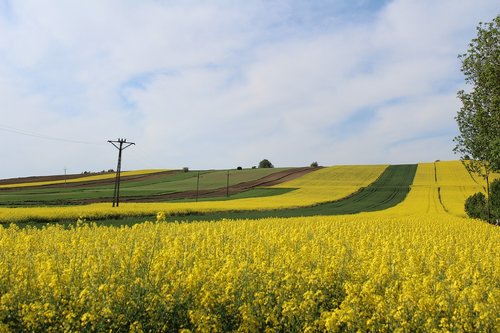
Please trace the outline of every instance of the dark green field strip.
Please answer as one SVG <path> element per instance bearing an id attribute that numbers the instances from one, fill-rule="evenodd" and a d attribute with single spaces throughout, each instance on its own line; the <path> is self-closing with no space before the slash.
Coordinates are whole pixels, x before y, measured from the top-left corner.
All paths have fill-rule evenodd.
<path id="1" fill-rule="evenodd" d="M 392 165 L 387 168 L 375 182 L 344 199 L 337 201 L 319 204 L 318 205 L 299 208 L 277 210 L 253 211 L 240 211 L 218 212 L 207 214 L 194 214 L 183 216 L 175 216 L 169 217 L 169 221 L 179 220 L 184 221 L 207 220 L 218 220 L 223 218 L 240 219 L 257 219 L 271 217 L 291 217 L 325 215 L 340 215 L 383 210 L 394 206 L 403 201 L 409 191 L 414 178 L 417 166 L 415 163 L 410 165 Z"/>

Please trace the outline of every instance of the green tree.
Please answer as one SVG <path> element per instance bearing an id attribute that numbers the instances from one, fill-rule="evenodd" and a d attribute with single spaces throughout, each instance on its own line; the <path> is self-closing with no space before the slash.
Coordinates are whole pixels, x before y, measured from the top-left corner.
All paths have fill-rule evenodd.
<path id="1" fill-rule="evenodd" d="M 488 220 L 488 203 L 491 208 L 491 213 L 490 222 L 498 225 L 500 220 L 500 179 L 495 179 L 491 184 L 490 191 L 490 195 L 488 199 L 486 199 L 485 195 L 481 192 L 476 193 L 472 196 L 468 197 L 465 203 L 465 210 L 468 216 L 473 218 L 477 218 L 485 220 Z"/>
<path id="2" fill-rule="evenodd" d="M 262 159 L 264 160 L 260 161 L 258 167 L 261 168 L 274 168 L 273 164 L 268 160 L 266 159 Z"/>
<path id="3" fill-rule="evenodd" d="M 490 176 L 492 172 L 500 170 L 500 14 L 492 22 L 479 24 L 477 28 L 477 37 L 472 40 L 466 53 L 459 56 L 462 62 L 461 70 L 465 76 L 466 83 L 471 84 L 472 88 L 469 93 L 462 90 L 458 92 L 458 97 L 463 105 L 457 114 L 456 119 L 460 133 L 454 140 L 457 144 L 453 151 L 459 154 L 467 170 L 484 178 L 486 182 L 485 191 L 490 198 Z M 487 209 L 488 221 L 491 217 L 490 200 L 487 200 Z"/>
<path id="4" fill-rule="evenodd" d="M 490 198 L 489 198 L 491 207 L 491 211 L 492 223 L 494 220 L 497 225 L 500 223 L 500 179 L 496 179 L 491 183 L 490 194 Z"/>
<path id="5" fill-rule="evenodd" d="M 485 196 L 482 192 L 478 192 L 473 195 L 468 197 L 466 200 L 464 208 L 468 216 L 472 218 L 487 219 L 487 205 Z"/>

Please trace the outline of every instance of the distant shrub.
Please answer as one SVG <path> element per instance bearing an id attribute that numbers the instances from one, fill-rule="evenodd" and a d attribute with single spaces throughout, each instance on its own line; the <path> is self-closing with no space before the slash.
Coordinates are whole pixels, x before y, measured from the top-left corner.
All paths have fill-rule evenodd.
<path id="1" fill-rule="evenodd" d="M 184 167 L 183 170 L 184 172 L 188 172 L 189 170 L 189 168 L 188 167 Z"/>
<path id="2" fill-rule="evenodd" d="M 317 168 L 318 166 L 318 162 L 314 161 L 316 162 L 312 162 L 310 165 L 310 167 Z"/>
<path id="3" fill-rule="evenodd" d="M 242 170 L 242 168 L 243 167 L 239 166 L 238 165 L 237 170 Z"/>
<path id="4" fill-rule="evenodd" d="M 252 166 L 252 169 L 256 169 L 256 166 Z"/>
<path id="5" fill-rule="evenodd" d="M 274 168 L 274 165 L 267 159 L 263 159 L 263 160 L 259 162 L 259 166 L 257 167 L 262 168 Z"/>

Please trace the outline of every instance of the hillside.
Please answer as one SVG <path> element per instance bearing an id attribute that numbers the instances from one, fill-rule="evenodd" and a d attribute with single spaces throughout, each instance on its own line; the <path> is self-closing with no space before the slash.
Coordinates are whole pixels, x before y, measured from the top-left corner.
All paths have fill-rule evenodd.
<path id="1" fill-rule="evenodd" d="M 200 174 L 199 196 L 197 200 L 192 189 L 197 180 L 197 172 L 166 171 L 140 176 L 145 178 L 131 180 L 123 184 L 123 198 L 148 202 L 125 202 L 118 208 L 111 207 L 112 184 L 106 185 L 99 184 L 90 186 L 84 182 L 82 186 L 52 188 L 56 185 L 42 185 L 38 187 L 1 189 L 0 200 L 4 205 L 0 210 L 0 222 L 75 221 L 79 218 L 94 220 L 111 220 L 119 225 L 123 219 L 132 218 L 133 223 L 152 218 L 159 211 L 165 212 L 171 220 L 195 219 L 244 218 L 255 216 L 291 216 L 344 214 L 375 210 L 391 215 L 427 214 L 443 211 L 448 214 L 464 217 L 463 204 L 466 197 L 482 189 L 481 180 L 471 178 L 459 161 L 418 164 L 414 179 L 411 173 L 403 173 L 399 176 L 402 181 L 395 192 L 379 180 L 384 179 L 389 183 L 398 182 L 394 175 L 387 174 L 388 166 L 382 165 L 360 166 L 337 166 L 322 168 L 259 169 L 229 172 L 235 183 L 230 183 L 230 197 L 226 197 L 227 171 L 210 171 Z M 97 198 L 105 202 L 80 205 L 87 200 L 93 200 Z M 58 196 L 64 197 L 63 203 L 52 207 L 48 203 L 57 203 Z M 171 192 L 166 194 L 165 185 L 170 187 Z M 212 193 L 216 196 L 211 198 L 203 196 Z M 231 192 L 237 188 L 243 191 L 238 193 Z M 12 203 L 19 208 L 8 208 Z M 175 200 L 166 201 L 173 195 Z M 380 196 L 388 192 L 388 197 Z M 393 199 L 397 192 L 398 200 Z"/>
<path id="2" fill-rule="evenodd" d="M 154 202 L 181 199 L 194 199 L 199 198 L 222 197 L 248 191 L 260 186 L 270 186 L 294 179 L 317 169 L 313 168 L 270 168 L 268 169 L 221 170 L 184 171 L 180 170 L 144 170 L 123 172 L 121 176 L 120 194 L 122 202 Z M 0 181 L 0 205 L 15 206 L 22 206 L 84 204 L 100 202 L 111 202 L 113 197 L 115 178 L 115 173 L 108 173 L 98 175 L 71 177 L 65 180 L 63 176 L 41 177 L 34 177 Z M 275 193 L 282 193 L 287 191 L 274 190 Z"/>

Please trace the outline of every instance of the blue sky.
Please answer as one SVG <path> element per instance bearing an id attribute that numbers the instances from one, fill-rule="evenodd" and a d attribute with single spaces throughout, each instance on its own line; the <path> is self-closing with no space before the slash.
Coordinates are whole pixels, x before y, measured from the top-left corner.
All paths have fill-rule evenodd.
<path id="1" fill-rule="evenodd" d="M 148 0 L 72 1 L 0 0 L 0 138 L 3 143 L 0 178 L 63 173 L 65 168 L 71 173 L 115 168 L 116 150 L 106 140 L 124 138 L 137 143 L 124 153 L 124 169 L 189 167 L 193 169 L 251 167 L 266 157 L 277 166 L 303 166 L 317 160 L 321 165 L 399 163 L 454 159 L 452 139 L 457 133 L 454 117 L 460 105 L 455 92 L 465 87 L 457 55 L 465 52 L 479 22 L 492 20 L 500 8 L 497 1 L 484 0 L 304 1 L 168 1 Z"/>

